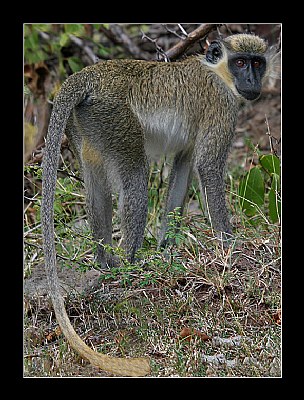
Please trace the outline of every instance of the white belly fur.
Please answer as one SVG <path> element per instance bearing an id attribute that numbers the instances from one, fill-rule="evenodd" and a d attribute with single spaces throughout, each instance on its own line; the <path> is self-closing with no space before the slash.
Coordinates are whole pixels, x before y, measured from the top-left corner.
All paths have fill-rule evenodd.
<path id="1" fill-rule="evenodd" d="M 157 110 L 150 113 L 145 113 L 145 115 L 138 115 L 140 122 L 144 129 L 145 133 L 145 148 L 147 153 L 150 157 L 154 158 L 174 152 L 174 153 L 186 149 L 188 143 L 189 133 L 188 129 L 184 120 L 181 119 L 174 110 L 168 110 Z"/>

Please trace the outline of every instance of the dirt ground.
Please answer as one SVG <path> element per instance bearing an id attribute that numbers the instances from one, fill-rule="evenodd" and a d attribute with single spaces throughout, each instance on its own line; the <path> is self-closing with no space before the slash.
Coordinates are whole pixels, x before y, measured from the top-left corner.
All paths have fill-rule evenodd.
<path id="1" fill-rule="evenodd" d="M 99 271 L 93 269 L 85 272 L 81 272 L 73 268 L 69 269 L 65 268 L 58 271 L 58 275 L 63 295 L 73 290 L 80 293 L 87 288 L 94 284 L 100 273 Z M 32 272 L 30 277 L 25 278 L 24 285 L 24 291 L 25 297 L 29 296 L 29 297 L 33 296 L 37 297 L 46 296 L 48 292 L 47 283 L 45 272 L 43 264 L 38 264 Z"/>

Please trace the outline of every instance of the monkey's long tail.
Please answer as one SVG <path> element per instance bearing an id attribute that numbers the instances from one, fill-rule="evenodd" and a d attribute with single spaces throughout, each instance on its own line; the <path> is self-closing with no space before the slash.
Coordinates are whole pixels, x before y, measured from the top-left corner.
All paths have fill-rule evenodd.
<path id="1" fill-rule="evenodd" d="M 93 365 L 113 374 L 123 376 L 144 376 L 150 374 L 150 364 L 148 358 L 117 358 L 108 356 L 94 351 L 84 343 L 82 339 L 76 333 L 71 324 L 64 305 L 64 300 L 60 292 L 56 264 L 56 257 L 54 231 L 54 203 L 57 174 L 57 170 L 60 154 L 60 149 L 62 137 L 71 111 L 74 106 L 80 103 L 85 96 L 85 88 L 79 89 L 79 81 L 76 74 L 69 77 L 64 83 L 55 100 L 49 126 L 48 134 L 43 161 L 42 190 L 41 218 L 44 240 L 44 244 L 45 268 L 52 301 L 56 317 L 62 331 L 72 348 Z"/>

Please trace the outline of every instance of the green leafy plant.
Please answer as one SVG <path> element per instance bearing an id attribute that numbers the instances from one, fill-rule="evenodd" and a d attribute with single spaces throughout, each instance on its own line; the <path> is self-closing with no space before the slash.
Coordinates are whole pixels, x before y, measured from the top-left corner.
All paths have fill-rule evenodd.
<path id="1" fill-rule="evenodd" d="M 26 62 L 31 63 L 42 61 L 50 57 L 50 55 L 58 54 L 62 48 L 68 44 L 70 40 L 70 35 L 81 37 L 85 34 L 83 24 L 66 24 L 55 27 L 53 24 L 24 24 L 24 56 Z M 43 40 L 43 34 L 47 35 L 50 40 Z"/>
<path id="2" fill-rule="evenodd" d="M 182 225 L 184 218 L 181 214 L 180 207 L 176 207 L 173 211 L 168 214 L 168 226 L 166 235 L 166 239 L 169 239 L 170 242 L 174 243 L 178 246 L 182 244 L 185 239 L 185 235 L 184 233 L 187 228 L 187 227 Z"/>
<path id="3" fill-rule="evenodd" d="M 76 37 L 86 41 L 87 42 L 92 43 L 93 51 L 96 54 L 107 57 L 110 51 L 100 43 L 98 32 L 101 24 L 92 24 L 93 34 L 89 37 L 85 28 L 85 24 L 24 24 L 24 61 L 28 64 L 32 64 L 51 59 L 57 58 L 58 62 L 58 67 L 63 79 L 66 77 L 64 62 L 65 60 L 73 73 L 79 71 L 85 66 L 80 58 L 76 55 L 70 55 L 64 54 L 63 49 L 71 44 L 71 39 Z"/>
<path id="4" fill-rule="evenodd" d="M 250 169 L 240 181 L 238 193 L 240 198 L 240 205 L 242 210 L 249 219 L 251 223 L 255 224 L 258 221 L 260 221 L 262 216 L 266 215 L 269 219 L 271 223 L 277 223 L 280 219 L 281 207 L 280 184 L 280 178 L 281 174 L 280 169 L 280 160 L 275 154 L 268 154 L 266 155 L 260 155 L 258 165 Z"/>

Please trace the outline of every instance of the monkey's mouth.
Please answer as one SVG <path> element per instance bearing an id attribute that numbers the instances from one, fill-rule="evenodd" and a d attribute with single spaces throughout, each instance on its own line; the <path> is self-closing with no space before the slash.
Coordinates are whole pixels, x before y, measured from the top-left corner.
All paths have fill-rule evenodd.
<path id="1" fill-rule="evenodd" d="M 247 100 L 254 100 L 258 98 L 260 96 L 261 92 L 260 90 L 256 91 L 252 90 L 253 89 L 247 90 L 241 89 L 237 87 L 236 87 L 239 94 Z"/>

